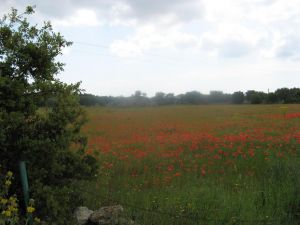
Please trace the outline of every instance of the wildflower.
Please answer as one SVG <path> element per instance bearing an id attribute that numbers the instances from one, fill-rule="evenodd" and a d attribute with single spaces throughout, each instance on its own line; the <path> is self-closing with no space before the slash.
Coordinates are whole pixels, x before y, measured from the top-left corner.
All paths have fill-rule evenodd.
<path id="1" fill-rule="evenodd" d="M 35 208 L 31 206 L 30 206 L 28 207 L 27 208 L 27 213 L 33 213 L 35 210 Z"/>
<path id="2" fill-rule="evenodd" d="M 8 210 L 12 212 L 17 212 L 18 211 L 18 207 L 17 209 L 16 207 L 11 205 L 11 206 L 8 207 Z"/>
<path id="3" fill-rule="evenodd" d="M 10 195 L 9 200 L 11 203 L 16 203 L 17 200 L 16 197 L 11 196 Z"/>
<path id="4" fill-rule="evenodd" d="M 34 222 L 38 224 L 39 223 L 42 221 L 37 217 L 35 217 L 34 220 Z"/>
<path id="5" fill-rule="evenodd" d="M 173 165 L 169 165 L 167 168 L 168 171 L 173 171 L 174 170 L 174 166 Z"/>
<path id="6" fill-rule="evenodd" d="M 7 173 L 7 177 L 11 177 L 10 178 L 13 176 L 13 172 L 9 171 Z"/>
<path id="7" fill-rule="evenodd" d="M 0 201 L 0 203 L 4 205 L 7 204 L 8 200 L 4 198 L 3 197 Z"/>
<path id="8" fill-rule="evenodd" d="M 248 154 L 252 157 L 256 156 L 255 155 L 255 153 L 253 149 L 249 149 L 248 152 Z"/>
<path id="9" fill-rule="evenodd" d="M 11 217 L 12 215 L 11 211 L 7 210 L 6 210 L 2 212 L 2 216 L 3 215 L 6 217 Z"/>
<path id="10" fill-rule="evenodd" d="M 7 187 L 11 185 L 11 181 L 10 180 L 6 180 L 5 182 L 5 186 L 7 186 Z"/>
<path id="11" fill-rule="evenodd" d="M 201 175 L 204 176 L 206 175 L 206 170 L 203 166 L 201 169 Z"/>
<path id="12" fill-rule="evenodd" d="M 33 206 L 34 204 L 34 199 L 30 198 L 32 199 L 29 199 L 29 206 Z"/>

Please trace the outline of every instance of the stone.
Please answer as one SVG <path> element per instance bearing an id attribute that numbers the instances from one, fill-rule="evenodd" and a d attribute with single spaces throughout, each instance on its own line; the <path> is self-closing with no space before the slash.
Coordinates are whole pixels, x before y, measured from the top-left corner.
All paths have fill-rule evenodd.
<path id="1" fill-rule="evenodd" d="M 102 207 L 99 209 L 95 211 L 90 210 L 86 207 L 78 207 L 75 211 L 75 216 L 77 220 L 77 224 L 80 225 L 138 225 L 138 224 L 131 220 L 126 218 L 122 215 L 124 210 L 122 206 L 120 205 L 115 205 L 113 206 L 108 206 Z"/>
<path id="2" fill-rule="evenodd" d="M 122 206 L 120 205 L 117 205 L 113 206 L 108 206 L 102 207 L 98 210 L 95 211 L 90 215 L 89 220 L 89 224 L 102 225 L 116 225 L 119 223 L 118 221 L 121 214 L 124 210 Z"/>
<path id="3" fill-rule="evenodd" d="M 86 207 L 80 207 L 76 208 L 76 209 L 74 213 L 76 219 L 78 223 L 78 225 L 82 225 L 87 224 L 88 221 L 90 217 L 93 212 L 93 211 L 89 209 Z"/>

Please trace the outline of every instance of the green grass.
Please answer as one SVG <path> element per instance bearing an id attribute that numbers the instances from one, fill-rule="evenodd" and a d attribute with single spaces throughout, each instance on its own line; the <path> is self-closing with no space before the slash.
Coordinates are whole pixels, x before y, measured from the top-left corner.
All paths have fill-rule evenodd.
<path id="1" fill-rule="evenodd" d="M 89 153 L 95 152 L 100 164 L 100 169 L 97 179 L 94 183 L 80 183 L 79 188 L 87 195 L 84 204 L 93 209 L 106 205 L 119 204 L 123 205 L 128 215 L 140 224 L 151 225 L 183 224 L 224 225 L 250 224 L 295 225 L 300 224 L 300 171 L 299 144 L 294 137 L 300 130 L 300 118 L 286 119 L 279 105 L 262 105 L 258 106 L 179 106 L 139 108 L 86 108 L 90 119 L 84 131 L 90 136 Z M 300 112 L 300 105 L 289 105 L 284 114 Z M 220 150 L 229 154 L 224 155 Z"/>

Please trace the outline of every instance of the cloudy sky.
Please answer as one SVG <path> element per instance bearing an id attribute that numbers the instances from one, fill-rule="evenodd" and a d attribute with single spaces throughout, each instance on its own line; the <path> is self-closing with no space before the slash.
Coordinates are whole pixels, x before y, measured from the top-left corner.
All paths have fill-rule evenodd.
<path id="1" fill-rule="evenodd" d="M 62 80 L 69 83 L 82 81 L 82 87 L 89 93 L 100 95 L 130 95 L 136 90 L 141 90 L 151 96 L 157 91 L 170 92 L 177 94 L 193 90 L 207 93 L 211 90 L 221 90 L 228 93 L 239 90 L 244 91 L 251 89 L 268 92 L 281 87 L 300 87 L 300 0 L 87 0 L 0 0 L 0 11 L 1 15 L 6 12 L 12 7 L 22 10 L 27 4 L 36 5 L 36 12 L 33 16 L 32 21 L 51 20 L 56 31 L 60 31 L 67 39 L 74 42 L 73 46 L 65 50 L 60 60 L 66 63 L 65 70 L 58 76 Z"/>

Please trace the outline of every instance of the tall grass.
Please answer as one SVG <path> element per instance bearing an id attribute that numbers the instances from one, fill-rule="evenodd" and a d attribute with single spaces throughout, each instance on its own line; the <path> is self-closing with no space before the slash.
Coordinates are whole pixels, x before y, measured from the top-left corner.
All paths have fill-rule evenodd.
<path id="1" fill-rule="evenodd" d="M 98 179 L 95 183 L 81 183 L 79 186 L 86 195 L 85 204 L 91 208 L 97 208 L 103 205 L 116 204 L 122 204 L 125 208 L 128 216 L 145 225 L 187 224 L 220 225 L 249 224 L 296 225 L 300 224 L 300 154 L 299 144 L 294 137 L 300 130 L 300 118 L 287 119 L 286 114 L 300 112 L 300 105 L 290 105 L 283 116 L 280 110 L 280 106 L 207 106 L 193 107 L 189 106 L 153 108 L 121 109 L 92 108 L 87 110 L 91 119 L 85 130 L 91 138 L 89 149 L 90 154 L 96 154 L 100 164 Z"/>

